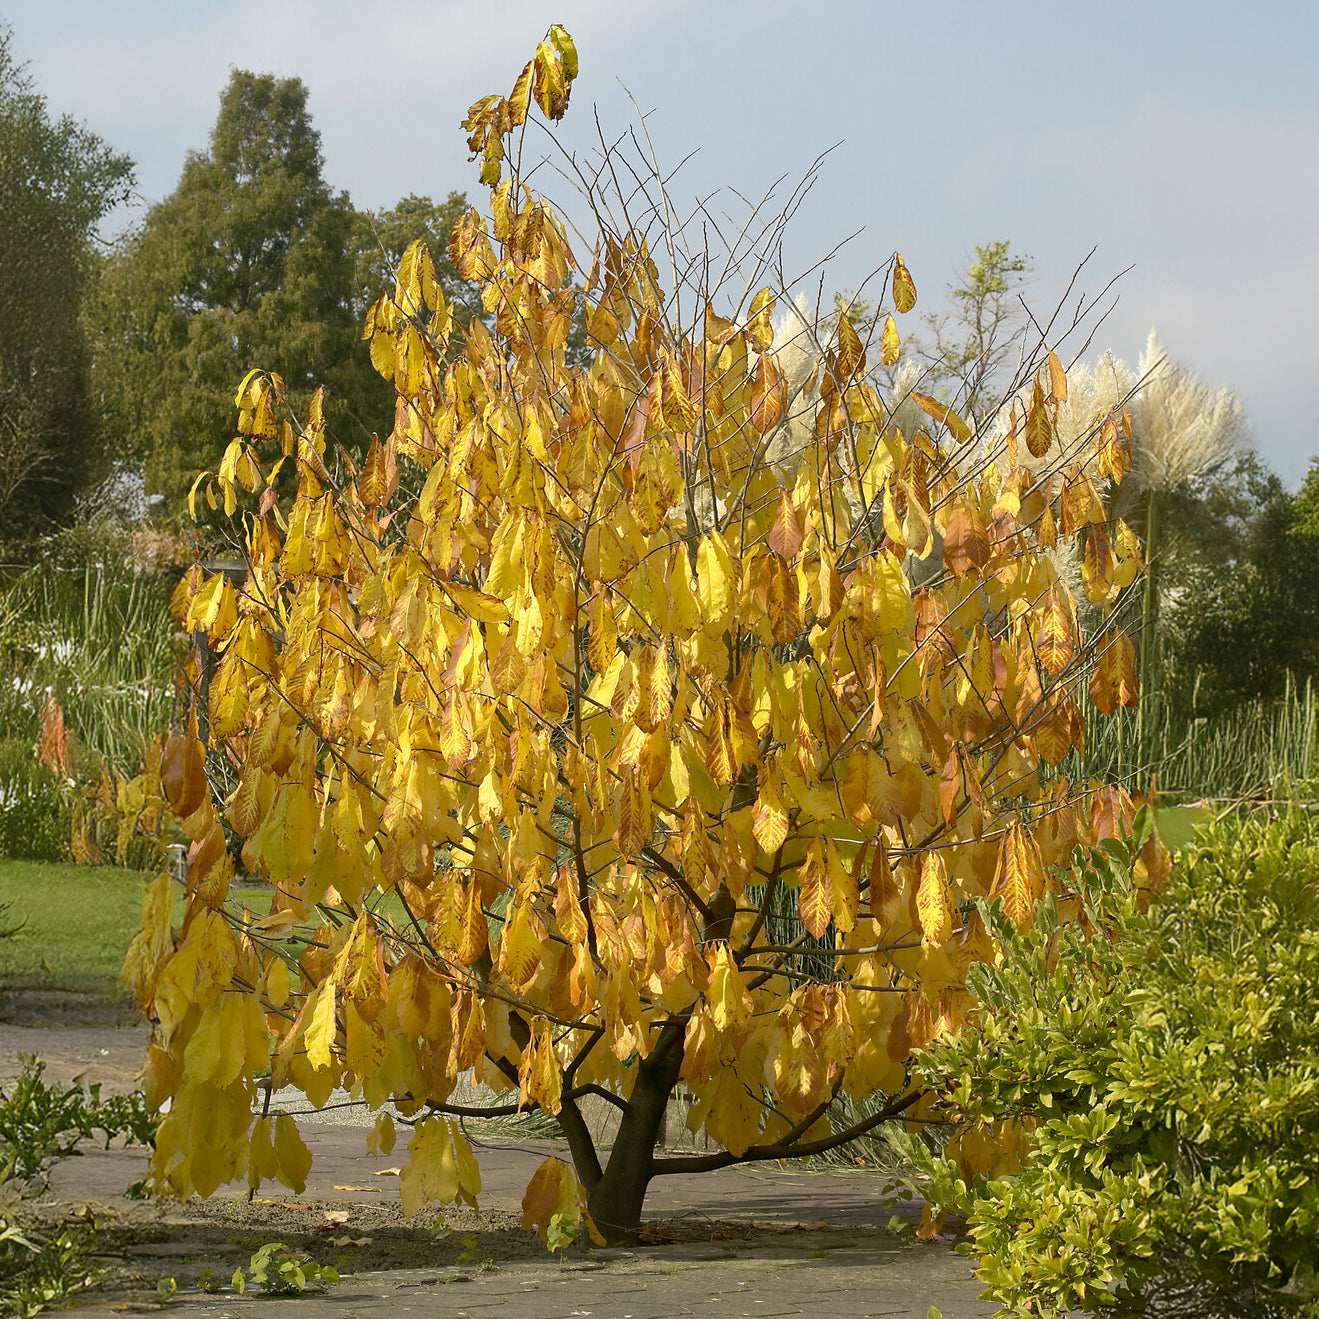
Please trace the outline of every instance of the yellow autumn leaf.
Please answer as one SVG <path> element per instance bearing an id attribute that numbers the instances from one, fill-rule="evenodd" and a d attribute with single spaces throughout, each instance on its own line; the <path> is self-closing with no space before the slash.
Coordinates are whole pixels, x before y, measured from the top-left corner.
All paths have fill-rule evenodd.
<path id="1" fill-rule="evenodd" d="M 721 941 L 715 945 L 710 958 L 710 977 L 706 995 L 714 1028 L 721 1033 L 745 1025 L 753 1006 L 751 996 L 744 986 L 742 973 L 736 965 L 727 942 Z"/>
<path id="2" fill-rule="evenodd" d="M 901 256 L 895 255 L 892 277 L 892 294 L 896 310 L 900 313 L 906 313 L 915 306 L 917 298 L 914 282 Z"/>
<path id="3" fill-rule="evenodd" d="M 886 318 L 881 340 L 881 361 L 883 365 L 895 365 L 899 359 L 901 351 L 901 345 L 899 335 L 893 318 L 890 314 Z"/>
<path id="4" fill-rule="evenodd" d="M 332 980 L 327 979 L 317 988 L 306 1034 L 306 1049 L 309 1062 L 316 1069 L 328 1068 L 332 1060 L 332 1049 L 336 1032 L 336 989 Z"/>
<path id="5" fill-rule="evenodd" d="M 947 941 L 952 931 L 952 901 L 947 879 L 946 861 L 938 851 L 926 851 L 920 857 L 920 878 L 916 896 L 916 904 L 923 940 L 937 948 Z"/>
<path id="6" fill-rule="evenodd" d="M 282 1114 L 275 1118 L 274 1128 L 273 1149 L 277 1166 L 276 1175 L 280 1181 L 296 1194 L 302 1194 L 305 1189 L 307 1176 L 311 1167 L 311 1156 L 297 1128 L 295 1120 L 290 1116 Z"/>
<path id="7" fill-rule="evenodd" d="M 406 1216 L 410 1221 L 423 1206 L 436 1200 L 445 1205 L 451 1203 L 458 1197 L 459 1185 L 458 1166 L 450 1124 L 439 1116 L 427 1116 L 418 1121 L 414 1135 L 407 1145 L 410 1157 L 399 1176 L 401 1201 Z"/>

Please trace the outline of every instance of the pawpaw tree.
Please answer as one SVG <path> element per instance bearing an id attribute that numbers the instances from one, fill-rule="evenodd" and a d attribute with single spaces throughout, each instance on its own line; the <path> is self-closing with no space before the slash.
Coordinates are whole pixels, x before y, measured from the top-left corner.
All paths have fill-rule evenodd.
<path id="1" fill-rule="evenodd" d="M 1084 736 L 1083 701 L 1107 713 L 1137 700 L 1132 643 L 1102 619 L 1141 569 L 1138 547 L 1106 502 L 1131 460 L 1121 415 L 1108 414 L 1065 445 L 1053 427 L 1067 378 L 1056 353 L 1042 348 L 997 432 L 979 435 L 943 401 L 919 393 L 905 434 L 866 363 L 896 360 L 917 289 L 900 255 L 889 257 L 874 342 L 863 342 L 845 313 L 821 324 L 753 259 L 719 269 L 671 224 L 658 180 L 621 193 L 611 153 L 589 170 L 567 154 L 600 232 L 586 260 L 552 205 L 528 186 L 521 159 L 529 116 L 562 117 L 578 67 L 570 37 L 553 27 L 507 95 L 478 100 L 464 124 L 489 202 L 455 224 L 448 255 L 491 314 L 457 331 L 428 250 L 416 243 L 363 326 L 363 351 L 396 392 L 395 423 L 357 466 L 328 430 L 321 398 L 294 417 L 279 377 L 255 369 L 238 387 L 236 434 L 219 467 L 193 487 L 241 527 L 249 570 L 244 584 L 193 568 L 175 604 L 218 661 L 160 762 L 161 791 L 192 842 L 181 923 L 171 926 L 169 877 L 155 881 L 126 971 L 155 1027 L 144 1077 L 153 1103 L 171 1100 L 152 1159 L 154 1186 L 176 1196 L 275 1177 L 300 1188 L 310 1160 L 280 1096 L 296 1090 L 320 1106 L 338 1087 L 379 1112 L 373 1149 L 410 1124 L 403 1205 L 477 1198 L 480 1171 L 455 1119 L 539 1109 L 557 1119 L 572 1160 L 542 1167 L 527 1194 L 528 1224 L 633 1237 L 651 1178 L 827 1151 L 889 1120 L 926 1121 L 932 1102 L 906 1071 L 911 1048 L 957 1028 L 967 1014 L 966 968 L 995 951 L 972 900 L 997 896 L 1020 924 L 1063 879 L 1073 848 L 1119 829 L 1133 807 L 1121 787 L 1070 780 L 1062 767 Z M 656 1152 L 667 1104 L 681 1084 L 708 1153 Z M 247 871 L 275 886 L 268 915 L 232 912 L 233 836 Z M 602 1148 L 582 1112 L 587 1100 L 617 1109 L 616 1129 Z M 564 343 L 577 316 L 593 344 L 590 364 L 569 366 Z M 464 1076 L 491 1102 L 454 1097 Z"/>

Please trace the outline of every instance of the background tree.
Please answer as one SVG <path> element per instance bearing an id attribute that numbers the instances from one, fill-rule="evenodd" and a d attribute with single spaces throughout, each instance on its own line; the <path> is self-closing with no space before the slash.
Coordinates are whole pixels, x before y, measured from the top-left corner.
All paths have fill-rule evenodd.
<path id="1" fill-rule="evenodd" d="M 1020 381 L 1020 372 L 1033 354 L 1023 337 L 1027 317 L 1020 296 L 1032 270 L 1030 257 L 1015 252 L 1009 239 L 976 246 L 973 260 L 957 272 L 947 289 L 947 307 L 924 315 L 925 332 L 908 334 L 902 341 L 902 358 L 881 362 L 876 372 L 898 404 L 914 388 L 950 403 L 980 431 L 989 425 L 999 405 Z M 876 333 L 875 318 L 867 301 L 846 293 L 837 300 L 862 335 Z"/>
<path id="2" fill-rule="evenodd" d="M 479 287 L 461 278 L 450 260 L 449 243 L 452 230 L 469 209 L 466 194 L 452 190 L 442 202 L 434 202 L 429 196 L 409 195 L 390 208 L 358 213 L 353 237 L 354 273 L 358 309 L 361 314 L 383 294 L 393 293 L 397 269 L 409 245 L 422 239 L 433 256 L 438 284 L 459 325 L 465 325 L 472 317 L 485 315 L 479 300 Z"/>
<path id="3" fill-rule="evenodd" d="M 66 517 L 75 494 L 97 475 L 102 464 L 98 417 L 89 394 L 87 344 L 79 318 L 94 256 L 92 246 L 98 222 L 130 193 L 133 163 L 67 116 L 52 120 L 45 101 L 13 54 L 11 29 L 0 24 L 0 267 L 5 271 L 0 283 L 0 540 L 40 533 Z"/>
<path id="4" fill-rule="evenodd" d="M 620 198 L 608 181 L 638 177 L 625 161 L 599 171 L 587 197 L 601 230 L 592 269 L 582 277 L 554 211 L 504 170 L 532 101 L 552 120 L 563 115 L 578 64 L 568 34 L 554 27 L 507 97 L 483 97 L 464 124 L 490 190 L 488 215 L 466 214 L 450 251 L 492 315 L 455 344 L 451 311 L 424 245 L 405 251 L 393 290 L 367 312 L 370 360 L 399 396 L 394 427 L 358 465 L 333 451 L 317 397 L 298 425 L 296 497 L 272 486 L 286 403 L 276 380 L 254 371 L 241 384 L 239 425 L 216 478 L 226 501 L 252 500 L 244 587 L 193 568 L 176 597 L 185 627 L 206 629 L 222 659 L 206 694 L 211 760 L 241 767 L 232 795 L 208 786 L 199 718 L 165 748 L 160 783 L 193 847 L 182 926 L 170 927 L 168 876 L 156 882 L 125 971 L 156 1025 L 145 1078 L 154 1105 L 170 1098 L 151 1173 L 162 1193 L 208 1193 L 232 1177 L 303 1179 L 308 1156 L 279 1097 L 289 1086 L 322 1101 L 340 1083 L 377 1108 L 390 1099 L 415 1127 L 400 1182 L 405 1209 L 477 1194 L 480 1174 L 454 1118 L 541 1108 L 559 1121 L 574 1167 L 548 1161 L 527 1189 L 526 1221 L 570 1239 L 588 1214 L 611 1241 L 634 1236 L 652 1177 L 823 1152 L 898 1116 L 924 1121 L 929 1097 L 907 1081 L 909 1051 L 963 1021 L 965 968 L 994 949 L 968 898 L 997 895 L 1023 927 L 1077 844 L 1112 834 L 1134 813 L 1120 788 L 1064 781 L 1056 769 L 1081 737 L 1083 700 L 1108 713 L 1136 701 L 1133 648 L 1118 632 L 1080 633 L 1076 601 L 1046 552 L 1059 536 L 1082 540 L 1086 596 L 1097 611 L 1113 606 L 1138 567 L 1130 546 L 1115 544 L 1082 447 L 1058 457 L 1046 488 L 1002 447 L 989 456 L 969 444 L 967 423 L 930 400 L 929 426 L 899 437 L 866 371 L 867 350 L 845 314 L 806 336 L 823 349 L 807 379 L 790 381 L 772 316 L 783 289 L 755 288 L 787 219 L 763 219 L 751 266 L 729 268 L 673 234 L 666 294 L 647 234 L 663 232 L 662 178 Z M 277 886 L 269 915 L 225 917 L 232 867 L 225 822 L 242 838 L 242 863 Z M 716 1150 L 659 1157 L 656 1136 L 680 1080 Z M 1087 434 L 1102 478 L 1120 479 L 1131 458 L 1115 416 L 1101 415 Z M 592 1096 L 616 1108 L 620 1124 L 607 1150 L 596 1145 L 581 1105 Z M 895 317 L 915 306 L 915 284 L 896 254 L 887 281 Z M 1054 424 L 1059 366 L 1040 361 L 1038 425 Z M 595 348 L 589 367 L 571 364 L 567 336 L 577 316 Z M 275 1114 L 253 1119 L 256 1076 L 269 1066 Z M 1153 837 L 1140 862 L 1158 884 L 1167 856 Z M 489 1089 L 465 1103 L 453 1091 L 468 1070 Z M 394 1121 L 380 1117 L 376 1146 L 392 1146 Z"/>
<path id="5" fill-rule="evenodd" d="M 1319 676 L 1319 527 L 1312 516 L 1316 505 L 1314 471 L 1295 497 L 1250 453 L 1205 481 L 1189 483 L 1170 493 L 1164 504 L 1165 525 L 1176 530 L 1176 552 L 1165 572 L 1165 620 L 1159 637 L 1165 686 L 1176 711 L 1184 717 L 1215 716 L 1250 701 L 1276 702 L 1291 681 L 1299 687 Z"/>
<path id="6" fill-rule="evenodd" d="M 926 317 L 933 341 L 924 351 L 937 381 L 952 390 L 952 399 L 968 418 L 981 425 L 996 406 L 1022 366 L 1025 350 L 1019 331 L 1026 317 L 1019 295 L 1031 272 L 1030 257 L 1014 252 L 1010 240 L 1003 239 L 975 247 L 974 259 L 958 274 L 958 282 L 948 287 L 952 306 L 947 313 Z"/>
<path id="7" fill-rule="evenodd" d="M 208 152 L 190 154 L 175 192 L 151 209 L 140 226 L 123 240 L 102 275 L 96 322 L 96 376 L 119 441 L 144 468 L 149 490 L 167 495 L 177 512 L 198 470 L 214 466 L 232 432 L 233 383 L 258 361 L 282 375 L 293 398 L 304 404 L 318 383 L 349 397 L 365 378 L 352 359 L 357 329 L 354 235 L 358 220 L 345 194 L 333 192 L 323 178 L 319 135 L 313 127 L 302 82 L 236 70 L 224 92 Z"/>

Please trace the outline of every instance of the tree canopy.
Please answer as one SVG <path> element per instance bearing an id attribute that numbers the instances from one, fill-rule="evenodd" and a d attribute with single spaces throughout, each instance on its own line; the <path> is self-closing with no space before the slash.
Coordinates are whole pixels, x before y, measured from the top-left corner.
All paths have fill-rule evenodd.
<path id="1" fill-rule="evenodd" d="M 103 273 L 96 317 L 98 381 L 126 454 L 144 466 L 148 487 L 180 504 L 198 470 L 214 465 L 231 432 L 234 383 L 257 361 L 282 374 L 294 398 L 305 402 L 318 383 L 347 394 L 363 379 L 350 362 L 356 337 L 353 234 L 358 220 L 345 194 L 333 192 L 323 177 L 319 134 L 312 125 L 303 82 L 236 70 L 223 93 L 208 152 L 190 154 L 175 192 L 150 209 L 141 225 L 124 239 Z"/>
<path id="2" fill-rule="evenodd" d="M 256 363 L 279 373 L 297 406 L 305 407 L 315 387 L 326 386 L 329 398 L 352 407 L 341 415 L 340 439 L 364 453 L 372 432 L 390 430 L 394 396 L 357 350 L 361 315 L 392 284 L 398 263 L 410 242 L 424 237 L 438 255 L 437 276 L 461 326 L 484 310 L 447 259 L 448 234 L 467 201 L 457 192 L 438 202 L 411 194 L 390 208 L 360 213 L 325 181 L 320 146 L 303 82 L 237 70 L 223 93 L 208 152 L 189 154 L 178 186 L 122 241 L 104 269 L 93 319 L 97 332 L 96 377 L 127 458 L 144 471 L 149 490 L 166 496 L 173 516 L 183 516 L 184 499 L 199 471 L 214 468 L 231 434 L 234 382 Z"/>
<path id="3" fill-rule="evenodd" d="M 75 494 L 97 474 L 101 461 L 96 412 L 89 399 L 87 345 L 79 317 L 93 258 L 91 243 L 100 219 L 127 197 L 133 181 L 133 163 L 71 117 L 52 118 L 45 100 L 13 53 L 11 30 L 0 24 L 0 263 L 5 275 L 0 281 L 0 522 L 6 536 L 39 533 L 66 514 Z"/>
<path id="4" fill-rule="evenodd" d="M 186 628 L 206 631 L 220 666 L 159 761 L 159 787 L 193 843 L 182 925 L 171 926 L 168 876 L 154 886 L 125 971 L 155 1026 L 145 1077 L 152 1103 L 172 1101 L 153 1154 L 153 1184 L 167 1194 L 207 1193 L 233 1177 L 302 1184 L 308 1155 L 280 1098 L 295 1089 L 322 1105 L 337 1084 L 378 1110 L 389 1099 L 413 1128 L 401 1181 L 404 1208 L 477 1196 L 480 1173 L 455 1117 L 539 1107 L 559 1120 L 574 1167 L 547 1162 L 527 1189 L 526 1218 L 544 1231 L 634 1235 L 651 1177 L 821 1152 L 895 1117 L 927 1120 L 932 1100 L 906 1073 L 911 1049 L 965 1020 L 964 971 L 995 948 L 969 899 L 995 896 L 1024 928 L 1078 845 L 1117 833 L 1135 812 L 1120 786 L 1067 781 L 1057 769 L 1084 736 L 1083 701 L 1107 714 L 1138 700 L 1131 641 L 1103 621 L 1140 575 L 1139 545 L 1099 496 L 1133 461 L 1121 412 L 1109 407 L 1065 435 L 1057 427 L 1068 379 L 1054 351 L 1032 360 L 1033 399 L 1011 432 L 986 446 L 952 408 L 920 395 L 920 424 L 904 432 L 867 371 L 872 353 L 845 313 L 822 325 L 774 316 L 794 292 L 765 283 L 787 218 L 759 217 L 764 238 L 740 266 L 665 231 L 664 181 L 629 162 L 605 160 L 588 189 L 599 241 L 581 266 L 551 205 L 524 185 L 516 144 L 533 105 L 552 121 L 564 114 L 578 65 L 570 37 L 554 27 L 506 96 L 483 97 L 463 124 L 490 198 L 456 223 L 448 252 L 491 316 L 459 333 L 432 254 L 416 242 L 364 322 L 371 364 L 396 392 L 395 426 L 359 462 L 332 444 L 319 394 L 299 413 L 276 373 L 253 369 L 240 384 L 237 433 L 217 467 L 215 498 L 244 516 L 247 582 L 191 570 L 175 601 Z M 667 1101 L 681 1081 L 715 1150 L 665 1157 L 653 1149 Z M 226 916 L 234 865 L 225 829 L 239 835 L 243 866 L 277 886 L 268 915 Z M 884 356 L 917 301 L 913 276 L 897 253 L 887 260 Z M 1102 622 L 1087 633 L 1054 552 L 1070 542 L 1081 561 L 1078 588 Z M 598 1149 L 581 1107 L 592 1096 L 618 1110 L 610 1149 Z M 1161 882 L 1168 856 L 1153 836 L 1139 861 L 1147 883 Z M 253 1117 L 256 1076 L 270 1066 L 271 1112 Z M 574 319 L 590 338 L 589 364 L 567 351 Z M 471 1103 L 453 1093 L 466 1072 L 487 1088 Z M 372 1141 L 391 1147 L 395 1121 L 382 1113 Z"/>

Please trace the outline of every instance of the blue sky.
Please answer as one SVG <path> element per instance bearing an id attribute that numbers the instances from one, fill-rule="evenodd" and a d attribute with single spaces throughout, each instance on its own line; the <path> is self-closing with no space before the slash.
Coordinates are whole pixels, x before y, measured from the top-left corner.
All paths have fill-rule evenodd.
<path id="1" fill-rule="evenodd" d="M 1249 5 L 1171 0 L 1085 4 L 908 0 L 906 4 L 728 0 L 716 5 L 686 1 L 399 0 L 391 4 L 331 0 L 73 3 L 69 0 L 0 0 L 0 15 L 14 27 L 14 48 L 56 111 L 69 111 L 137 160 L 142 198 L 155 201 L 174 187 L 187 149 L 203 149 L 231 67 L 302 77 L 322 139 L 328 180 L 364 208 L 388 205 L 410 192 L 480 191 L 457 123 L 478 95 L 506 91 L 550 21 L 562 22 L 577 40 L 582 69 L 562 140 L 589 149 L 596 103 L 603 123 L 622 132 L 635 117 L 620 79 L 643 110 L 662 164 L 700 149 L 672 185 L 680 200 L 722 187 L 760 196 L 781 174 L 794 181 L 823 149 L 839 142 L 794 222 L 788 264 L 802 269 L 860 227 L 825 272 L 828 289 L 854 286 L 898 248 L 930 309 L 977 244 L 1004 236 L 1034 259 L 1031 305 L 1050 309 L 1079 261 L 1095 246 L 1081 284 L 1093 293 L 1122 269 L 1119 302 L 1093 341 L 1134 363 L 1151 326 L 1171 353 L 1212 382 L 1239 390 L 1261 454 L 1294 486 L 1319 450 L 1319 359 L 1312 327 L 1319 300 L 1319 3 L 1266 0 Z"/>

